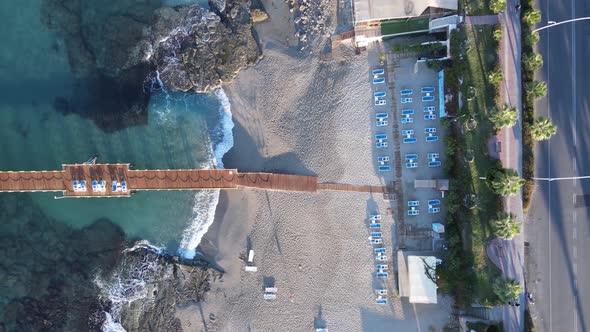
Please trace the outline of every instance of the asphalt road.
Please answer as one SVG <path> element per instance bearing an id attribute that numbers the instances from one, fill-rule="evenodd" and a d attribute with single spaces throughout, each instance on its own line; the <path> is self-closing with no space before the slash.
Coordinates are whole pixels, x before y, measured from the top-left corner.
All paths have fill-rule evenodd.
<path id="1" fill-rule="evenodd" d="M 528 287 L 535 295 L 535 304 L 530 305 L 538 327 L 546 331 L 590 331 L 590 263 L 590 217 L 588 211 L 590 196 L 587 204 L 580 195 L 590 195 L 590 180 L 564 180 L 551 182 L 538 181 L 533 203 L 528 214 L 525 237 L 530 243 L 529 268 L 527 272 Z M 537 104 L 537 115 L 549 117 L 558 127 L 558 133 L 548 141 L 536 145 L 536 177 L 554 178 L 590 175 L 590 20 L 550 28 L 540 32 L 539 50 L 544 58 L 544 65 L 538 74 L 548 83 L 548 97 Z M 542 22 L 564 20 L 576 17 L 590 16 L 590 2 L 581 0 L 539 0 L 538 4 L 542 14 Z"/>

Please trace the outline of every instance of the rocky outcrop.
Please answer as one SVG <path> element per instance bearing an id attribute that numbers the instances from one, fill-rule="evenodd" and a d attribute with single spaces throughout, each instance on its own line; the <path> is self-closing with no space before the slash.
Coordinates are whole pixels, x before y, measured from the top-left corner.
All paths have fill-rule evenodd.
<path id="1" fill-rule="evenodd" d="M 252 19 L 252 23 L 255 24 L 264 22 L 268 20 L 269 19 L 269 15 L 263 10 L 259 9 L 253 9 L 251 13 Z"/>
<path id="2" fill-rule="evenodd" d="M 293 14 L 295 26 L 295 36 L 298 40 L 298 47 L 300 51 L 306 50 L 316 37 L 329 36 L 328 29 L 331 23 L 328 7 L 330 3 L 322 0 L 284 0 L 288 5 L 290 10 Z"/>

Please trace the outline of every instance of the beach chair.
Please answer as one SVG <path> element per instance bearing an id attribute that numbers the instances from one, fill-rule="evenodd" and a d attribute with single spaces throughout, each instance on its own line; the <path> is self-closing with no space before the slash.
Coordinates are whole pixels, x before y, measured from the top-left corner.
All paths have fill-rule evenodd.
<path id="1" fill-rule="evenodd" d="M 106 190 L 106 181 L 104 180 L 100 180 L 99 187 L 100 187 L 100 191 L 105 192 Z"/>
<path id="2" fill-rule="evenodd" d="M 403 104 L 408 103 L 412 103 L 413 99 L 409 97 L 405 97 L 401 98 L 401 103 Z"/>
<path id="3" fill-rule="evenodd" d="M 386 96 L 386 92 L 382 91 L 380 92 L 375 92 L 374 95 L 375 98 L 385 97 Z"/>
<path id="4" fill-rule="evenodd" d="M 412 129 L 404 129 L 406 130 L 402 130 L 402 135 L 412 135 L 414 134 L 414 130 Z"/>
<path id="5" fill-rule="evenodd" d="M 388 266 L 386 265 L 376 265 L 376 269 L 379 270 L 384 270 L 382 271 L 388 270 Z"/>
<path id="6" fill-rule="evenodd" d="M 407 137 L 403 139 L 403 143 L 414 143 L 418 140 L 414 137 Z"/>
<path id="7" fill-rule="evenodd" d="M 387 165 L 380 165 L 378 169 L 380 170 L 378 171 L 390 171 L 391 169 L 391 167 Z"/>
<path id="8" fill-rule="evenodd" d="M 113 180 L 112 183 L 112 192 L 117 192 L 118 190 L 117 181 Z"/>
<path id="9" fill-rule="evenodd" d="M 385 78 L 381 77 L 378 77 L 373 79 L 373 84 L 378 84 L 383 83 L 385 82 Z"/>
<path id="10" fill-rule="evenodd" d="M 431 142 L 436 141 L 438 140 L 438 136 L 427 136 L 426 139 L 427 142 Z"/>
<path id="11" fill-rule="evenodd" d="M 375 289 L 376 294 L 382 296 L 386 296 L 388 293 L 386 289 Z"/>
<path id="12" fill-rule="evenodd" d="M 370 229 L 380 229 L 381 227 L 381 223 L 372 223 L 369 225 Z"/>
<path id="13" fill-rule="evenodd" d="M 376 121 L 376 126 L 379 127 L 387 126 L 388 125 L 388 121 Z"/>
<path id="14" fill-rule="evenodd" d="M 424 102 L 434 101 L 434 96 L 432 96 L 426 95 L 428 96 L 423 96 L 422 99 L 423 103 Z"/>
<path id="15" fill-rule="evenodd" d="M 277 293 L 278 289 L 275 287 L 265 287 L 265 292 L 268 293 Z"/>
<path id="16" fill-rule="evenodd" d="M 386 105 L 386 100 L 383 100 L 375 99 L 375 103 L 374 101 L 375 106 L 379 106 Z"/>
<path id="17" fill-rule="evenodd" d="M 86 182 L 85 180 L 81 180 L 79 183 L 79 190 L 83 192 L 86 192 L 87 190 L 86 186 Z"/>
<path id="18" fill-rule="evenodd" d="M 376 144 L 376 148 L 386 148 L 388 145 L 388 143 L 386 142 L 377 142 Z"/>
<path id="19" fill-rule="evenodd" d="M 405 167 L 409 169 L 413 168 L 417 168 L 418 167 L 418 163 L 416 162 L 408 162 L 410 163 L 406 163 L 405 166 Z"/>
<path id="20" fill-rule="evenodd" d="M 372 70 L 373 75 L 383 75 L 384 73 L 384 69 L 382 68 L 378 68 L 380 69 L 376 69 Z"/>
<path id="21" fill-rule="evenodd" d="M 432 114 L 425 114 L 424 116 L 424 120 L 434 120 L 436 119 L 436 115 Z"/>
<path id="22" fill-rule="evenodd" d="M 409 117 L 403 117 L 401 121 L 402 124 L 406 124 L 413 123 L 413 118 Z"/>
<path id="23" fill-rule="evenodd" d="M 387 139 L 388 135 L 387 137 L 387 134 L 377 134 L 376 136 L 375 134 L 375 139 L 379 140 L 386 139 Z"/>
<path id="24" fill-rule="evenodd" d="M 421 90 L 422 93 L 431 93 L 435 91 L 434 87 L 422 87 Z"/>
<path id="25" fill-rule="evenodd" d="M 410 211 L 409 209 L 407 213 L 408 215 L 409 216 L 416 216 L 420 214 L 419 210 L 415 209 L 410 209 Z"/>
<path id="26" fill-rule="evenodd" d="M 376 238 L 381 238 L 382 236 L 382 232 L 371 232 L 370 235 L 371 237 Z"/>
<path id="27" fill-rule="evenodd" d="M 79 189 L 79 182 L 77 180 L 73 180 L 73 191 L 78 191 Z"/>
<path id="28" fill-rule="evenodd" d="M 127 188 L 126 181 L 122 181 L 121 184 L 121 188 L 122 192 L 127 192 Z"/>
<path id="29" fill-rule="evenodd" d="M 417 200 L 411 200 L 409 201 L 408 202 L 408 207 L 414 207 L 419 206 L 419 201 Z"/>
<path id="30" fill-rule="evenodd" d="M 388 273 L 386 272 L 377 272 L 376 275 L 378 278 L 386 278 L 388 277 Z"/>
<path id="31" fill-rule="evenodd" d="M 382 244 L 382 239 L 370 239 L 370 243 L 373 244 Z"/>
<path id="32" fill-rule="evenodd" d="M 255 266 L 245 266 L 245 271 L 248 272 L 257 272 L 257 267 Z"/>
<path id="33" fill-rule="evenodd" d="M 430 161 L 432 162 L 428 162 L 428 167 L 439 167 L 441 166 L 441 162 L 439 161 Z"/>
<path id="34" fill-rule="evenodd" d="M 375 248 L 374 251 L 374 253 L 378 254 L 379 253 L 384 253 L 386 252 L 386 248 Z"/>
<path id="35" fill-rule="evenodd" d="M 92 189 L 93 191 L 97 191 L 99 190 L 98 183 L 96 180 L 92 180 L 91 185 L 92 185 Z"/>
<path id="36" fill-rule="evenodd" d="M 410 115 L 414 114 L 414 110 L 412 109 L 405 109 L 403 110 L 402 111 L 402 115 Z"/>
<path id="37" fill-rule="evenodd" d="M 417 159 L 418 155 L 417 157 L 417 154 L 406 154 L 405 157 L 406 160 L 413 160 Z"/>
<path id="38" fill-rule="evenodd" d="M 377 119 L 384 119 L 388 118 L 388 113 L 377 113 L 376 116 Z"/>
<path id="39" fill-rule="evenodd" d="M 413 94 L 413 90 L 411 89 L 402 89 L 400 92 L 401 96 L 406 96 L 411 95 Z"/>
<path id="40" fill-rule="evenodd" d="M 369 219 L 372 220 L 381 220 L 382 218 L 383 217 L 379 214 L 374 214 L 370 215 Z"/>
<path id="41" fill-rule="evenodd" d="M 432 214 L 434 213 L 438 213 L 440 212 L 440 208 L 436 207 L 431 207 L 430 209 L 429 207 L 428 213 Z"/>
<path id="42" fill-rule="evenodd" d="M 387 256 L 385 255 L 379 255 L 375 257 L 375 260 L 378 261 L 382 262 L 387 261 Z"/>
<path id="43" fill-rule="evenodd" d="M 432 128 L 433 127 L 429 128 L 425 128 L 425 133 L 427 134 L 432 133 L 436 133 L 436 128 Z"/>
<path id="44" fill-rule="evenodd" d="M 276 294 L 272 293 L 264 293 L 263 298 L 266 300 L 275 300 L 276 298 Z"/>
<path id="45" fill-rule="evenodd" d="M 428 203 L 428 205 L 432 205 L 432 206 L 436 205 L 440 205 L 441 201 L 438 199 L 432 199 L 434 200 L 429 200 Z"/>
<path id="46" fill-rule="evenodd" d="M 378 162 L 386 162 L 390 161 L 390 157 L 388 156 L 378 156 L 377 159 Z"/>
<path id="47" fill-rule="evenodd" d="M 376 304 L 387 304 L 387 299 L 383 298 L 380 298 L 376 299 Z"/>
<path id="48" fill-rule="evenodd" d="M 439 153 L 428 153 L 427 155 L 427 159 L 435 159 L 439 158 Z"/>
<path id="49" fill-rule="evenodd" d="M 429 112 L 433 112 L 435 111 L 435 107 L 433 106 L 427 106 L 423 108 L 424 112 L 429 113 Z"/>

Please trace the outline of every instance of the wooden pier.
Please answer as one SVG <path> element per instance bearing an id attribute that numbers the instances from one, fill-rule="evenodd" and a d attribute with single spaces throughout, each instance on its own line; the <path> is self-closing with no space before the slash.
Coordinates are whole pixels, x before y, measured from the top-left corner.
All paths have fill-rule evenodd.
<path id="1" fill-rule="evenodd" d="M 319 190 L 336 190 L 384 193 L 388 191 L 388 187 L 366 186 L 357 186 L 342 184 L 319 184 L 316 176 L 310 176 L 264 173 L 240 173 L 235 169 L 209 170 L 198 169 L 154 170 L 131 170 L 129 164 L 64 164 L 61 171 L 8 171 L 0 172 L 0 192 L 62 192 L 65 197 L 128 197 L 133 191 L 154 190 L 183 190 L 252 188 L 256 189 L 303 192 L 315 192 Z M 93 188 L 93 181 L 106 183 L 105 188 Z M 85 185 L 82 190 L 74 188 L 74 181 L 79 183 L 84 181 Z"/>

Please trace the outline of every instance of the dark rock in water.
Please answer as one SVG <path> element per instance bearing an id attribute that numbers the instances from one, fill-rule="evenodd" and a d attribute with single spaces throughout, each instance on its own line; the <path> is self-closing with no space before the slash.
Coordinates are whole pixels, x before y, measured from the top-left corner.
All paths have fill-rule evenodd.
<path id="1" fill-rule="evenodd" d="M 88 0 L 43 0 L 41 15 L 43 24 L 62 35 L 71 70 L 79 80 L 78 87 L 66 102 L 55 102 L 57 111 L 75 113 L 93 119 L 104 130 L 115 130 L 132 125 L 142 124 L 147 121 L 147 101 L 155 79 L 152 73 L 157 71 L 159 79 L 171 88 L 184 91 L 192 89 L 199 92 L 208 91 L 232 80 L 240 69 L 256 63 L 261 58 L 261 51 L 253 35 L 250 20 L 250 0 L 210 0 L 211 11 L 197 6 L 161 7 L 161 0 L 122 0 L 106 5 L 100 1 Z"/>

